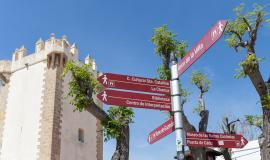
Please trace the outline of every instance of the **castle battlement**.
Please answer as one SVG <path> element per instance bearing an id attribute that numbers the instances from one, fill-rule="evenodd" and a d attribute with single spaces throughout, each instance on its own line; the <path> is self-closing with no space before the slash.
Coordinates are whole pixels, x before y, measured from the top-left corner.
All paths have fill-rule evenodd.
<path id="1" fill-rule="evenodd" d="M 20 48 L 15 50 L 12 56 L 10 71 L 13 72 L 35 64 L 39 63 L 43 61 L 47 61 L 47 66 L 50 67 L 58 66 L 62 66 L 69 60 L 79 61 L 78 49 L 75 43 L 71 44 L 70 44 L 65 35 L 60 39 L 56 38 L 55 34 L 51 34 L 49 39 L 45 41 L 43 41 L 40 37 L 35 44 L 35 52 L 32 54 L 28 55 L 27 50 L 24 45 Z M 89 63 L 93 64 L 93 70 L 96 71 L 97 67 L 95 61 L 89 56 L 87 56 L 85 62 L 85 63 Z M 0 64 L 0 69 L 2 65 L 3 64 Z"/>
<path id="2" fill-rule="evenodd" d="M 11 69 L 11 61 L 4 60 L 0 60 L 0 73 L 10 73 Z"/>

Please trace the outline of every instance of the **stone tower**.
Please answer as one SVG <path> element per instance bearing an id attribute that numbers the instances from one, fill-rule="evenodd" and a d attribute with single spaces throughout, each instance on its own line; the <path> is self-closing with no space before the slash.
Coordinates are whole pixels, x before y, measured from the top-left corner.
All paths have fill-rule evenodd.
<path id="1" fill-rule="evenodd" d="M 0 61 L 0 155 L 0 160 L 102 160 L 103 141 L 101 123 L 89 113 L 85 111 L 81 112 L 73 112 L 74 107 L 69 103 L 69 99 L 66 97 L 68 90 L 68 83 L 71 77 L 61 78 L 63 67 L 68 60 L 73 60 L 79 62 L 78 57 L 78 49 L 75 44 L 70 45 L 65 35 L 61 39 L 57 39 L 53 33 L 50 38 L 44 42 L 41 38 L 36 42 L 35 49 L 35 53 L 27 55 L 27 49 L 23 46 L 14 52 L 11 61 Z M 92 71 L 96 76 L 97 74 L 95 62 Z M 89 63 L 89 55 L 85 61 Z"/>

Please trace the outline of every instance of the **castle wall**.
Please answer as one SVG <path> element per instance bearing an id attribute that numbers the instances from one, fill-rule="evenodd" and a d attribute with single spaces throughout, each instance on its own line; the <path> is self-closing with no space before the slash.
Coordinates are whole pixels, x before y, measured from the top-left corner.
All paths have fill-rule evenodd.
<path id="1" fill-rule="evenodd" d="M 11 72 L 15 72 L 22 69 L 26 68 L 27 64 L 30 67 L 31 66 L 39 63 L 45 60 L 46 60 L 47 56 L 47 54 L 43 51 L 38 54 L 31 54 L 24 57 L 23 58 L 16 61 L 12 61 L 11 70 Z"/>
<path id="2" fill-rule="evenodd" d="M 2 142 L 3 134 L 4 124 L 5 116 L 6 108 L 8 93 L 9 84 L 5 84 L 4 86 L 1 86 L 2 85 L 4 84 L 0 84 L 0 151 L 1 151 L 2 146 Z"/>
<path id="3" fill-rule="evenodd" d="M 37 154 L 38 150 L 37 148 L 38 144 L 40 120 L 41 116 L 42 100 L 42 89 L 44 77 L 44 69 L 47 64 L 42 62 L 24 68 L 12 66 L 17 69 L 12 74 L 10 78 L 9 87 L 9 91 L 8 95 L 6 108 L 5 113 L 4 128 L 3 132 L 1 153 L 0 160 L 37 160 Z"/>
<path id="4" fill-rule="evenodd" d="M 75 44 L 70 45 L 65 36 L 60 40 L 51 35 L 50 39 L 44 42 L 40 39 L 36 44 L 36 53 L 27 56 L 27 51 L 23 45 L 20 49 L 16 49 L 13 55 L 12 61 L 0 61 L 0 73 L 4 74 L 8 79 L 0 91 L 0 160 L 102 160 L 103 148 L 103 144 L 102 127 L 100 123 L 93 115 L 86 111 L 82 112 L 73 112 L 74 107 L 69 103 L 71 99 L 65 99 L 68 92 L 68 83 L 71 77 L 66 77 L 61 79 L 64 64 L 70 59 L 78 61 L 78 50 Z M 84 142 L 78 140 L 79 129 L 83 130 L 84 134 Z"/>
<path id="5" fill-rule="evenodd" d="M 95 117 L 88 112 L 86 111 L 81 112 L 77 111 L 73 112 L 74 108 L 71 104 L 69 104 L 70 99 L 63 99 L 62 117 L 61 138 L 61 160 L 97 160 L 97 135 L 98 137 L 97 130 L 97 121 Z M 64 87 L 64 95 L 65 97 L 68 92 L 68 82 L 70 78 L 68 75 L 65 79 L 63 87 Z M 79 128 L 83 130 L 84 132 L 84 142 L 80 142 L 78 139 L 78 132 Z"/>

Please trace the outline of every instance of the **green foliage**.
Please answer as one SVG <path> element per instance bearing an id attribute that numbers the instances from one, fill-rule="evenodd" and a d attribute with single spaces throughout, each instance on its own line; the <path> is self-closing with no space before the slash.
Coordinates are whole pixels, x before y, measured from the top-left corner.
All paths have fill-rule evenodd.
<path id="1" fill-rule="evenodd" d="M 268 109 L 270 109 L 270 94 L 266 94 L 268 95 L 263 96 L 261 101 L 262 101 L 263 108 L 264 107 Z"/>
<path id="2" fill-rule="evenodd" d="M 210 87 L 210 82 L 207 78 L 205 74 L 204 74 L 200 71 L 194 70 L 191 75 L 190 80 L 191 84 L 195 84 L 197 86 L 200 91 L 200 96 L 199 103 L 195 108 L 194 106 L 193 113 L 197 113 L 200 114 L 205 108 L 202 103 L 203 99 L 202 100 L 203 93 L 208 92 Z"/>
<path id="3" fill-rule="evenodd" d="M 90 72 L 91 68 L 91 64 L 84 64 L 82 65 L 77 63 L 73 61 L 69 61 L 65 66 L 64 71 L 62 76 L 66 76 L 70 71 L 72 74 L 72 78 L 69 83 L 69 89 L 68 96 L 69 96 L 73 97 L 70 102 L 70 103 L 76 107 L 75 110 L 82 111 L 85 107 L 90 106 L 93 102 L 92 93 L 96 93 L 101 87 L 101 86 L 94 75 Z"/>
<path id="4" fill-rule="evenodd" d="M 251 53 L 253 54 L 248 54 L 244 60 L 240 62 L 239 66 L 241 67 L 235 71 L 237 71 L 237 72 L 235 76 L 236 79 L 244 78 L 246 77 L 248 73 L 252 73 L 254 70 L 255 69 L 258 67 L 259 63 L 263 61 L 265 59 L 263 58 L 258 58 L 257 59 L 256 54 Z"/>
<path id="5" fill-rule="evenodd" d="M 235 22 L 239 22 L 239 24 L 234 24 L 237 26 L 242 23 L 243 23 L 243 18 L 247 19 L 250 25 L 254 28 L 256 23 L 258 13 L 259 15 L 260 13 L 262 17 L 264 17 L 268 16 L 268 12 L 265 11 L 266 8 L 268 8 L 268 5 L 261 5 L 254 3 L 251 11 L 245 12 L 245 4 L 241 3 L 239 7 L 234 8 L 234 11 L 237 17 L 235 21 Z M 243 24 L 241 25 L 243 26 L 239 28 L 240 30 L 238 31 L 242 31 L 241 33 L 248 30 L 246 30 L 248 26 Z M 269 20 L 267 19 L 263 21 L 265 22 Z"/>
<path id="6" fill-rule="evenodd" d="M 186 53 L 186 50 L 188 46 L 186 41 L 182 41 L 179 43 L 177 43 L 176 48 L 177 55 L 175 56 L 182 58 L 183 58 Z"/>
<path id="7" fill-rule="evenodd" d="M 229 22 L 226 28 L 225 34 L 229 37 L 226 40 L 229 46 L 230 47 L 234 47 L 238 52 L 238 47 L 240 47 L 244 48 L 245 44 L 245 37 L 249 36 L 253 36 L 250 31 L 255 29 L 256 27 L 256 21 L 258 20 L 258 16 L 262 16 L 262 22 L 261 24 L 269 23 L 270 21 L 268 18 L 267 20 L 268 13 L 264 9 L 268 6 L 257 5 L 259 4 L 254 4 L 251 11 L 247 12 L 245 12 L 245 6 L 246 5 L 242 4 L 234 9 L 236 16 L 235 20 Z"/>
<path id="8" fill-rule="evenodd" d="M 182 98 L 186 98 L 192 93 L 188 92 L 185 88 L 184 89 L 181 83 L 179 84 L 180 90 L 180 95 Z"/>
<path id="9" fill-rule="evenodd" d="M 65 66 L 64 71 L 62 76 L 66 76 L 71 71 L 72 77 L 69 83 L 69 89 L 68 96 L 72 97 L 70 103 L 76 107 L 74 110 L 82 111 L 86 107 L 91 106 L 94 102 L 91 94 L 101 91 L 102 86 L 97 80 L 95 76 L 91 72 L 91 64 L 80 64 L 73 61 L 69 61 Z M 102 122 L 104 129 L 105 139 L 106 141 L 113 138 L 118 138 L 121 133 L 121 128 L 128 125 L 128 124 L 133 122 L 132 120 L 134 116 L 133 110 L 131 108 L 119 107 L 111 107 L 108 111 L 108 117 L 109 117 L 107 121 Z"/>
<path id="10" fill-rule="evenodd" d="M 249 125 L 257 127 L 261 129 L 262 129 L 263 123 L 263 116 L 261 115 L 246 115 L 245 117 L 246 121 Z"/>
<path id="11" fill-rule="evenodd" d="M 226 30 L 225 34 L 229 36 L 230 37 L 226 39 L 227 43 L 228 43 L 229 47 L 233 47 L 237 46 L 237 45 L 239 41 L 237 34 L 242 37 L 243 37 L 246 32 L 247 34 L 248 28 L 248 27 L 246 23 L 242 20 L 242 17 L 237 17 L 235 21 L 233 21 L 229 22 L 226 28 Z"/>
<path id="12" fill-rule="evenodd" d="M 241 68 L 236 69 L 236 75 L 235 73 L 234 78 L 238 79 L 242 78 L 246 78 L 247 76 L 244 71 L 243 67 L 239 64 L 239 67 Z"/>
<path id="13" fill-rule="evenodd" d="M 187 43 L 184 41 L 178 41 L 174 38 L 176 38 L 176 34 L 168 30 L 168 26 L 166 25 L 162 25 L 162 26 L 155 29 L 154 31 L 154 35 L 151 40 L 155 45 L 156 46 L 155 51 L 162 59 L 164 64 L 167 69 L 170 59 L 170 54 L 172 53 L 176 53 L 176 56 L 183 58 L 182 57 L 185 55 L 187 46 Z"/>
<path id="14" fill-rule="evenodd" d="M 110 107 L 108 111 L 109 117 L 109 121 L 108 121 L 105 123 L 103 123 L 104 129 L 105 142 L 111 139 L 116 139 L 119 137 L 122 128 L 127 126 L 129 123 L 133 123 L 134 113 L 132 108 L 128 108 L 124 107 L 112 106 L 114 107 Z"/>
<path id="15" fill-rule="evenodd" d="M 249 71 L 244 71 L 247 72 L 251 72 L 249 73 L 253 72 L 254 69 L 258 67 L 259 60 L 257 58 L 255 54 L 248 54 L 246 58 L 244 59 L 246 60 L 244 60 L 239 64 L 245 68 L 247 65 L 249 69 Z"/>
<path id="16" fill-rule="evenodd" d="M 259 5 L 255 3 L 252 7 L 252 11 L 246 11 L 245 8 L 245 4 L 242 4 L 234 9 L 235 15 L 236 13 L 236 18 L 228 23 L 225 33 L 228 37 L 226 40 L 229 46 L 229 47 L 233 47 L 238 52 L 240 47 L 241 48 L 245 48 L 248 52 L 248 54 L 245 60 L 244 60 L 239 64 L 240 68 L 236 70 L 237 74 L 236 72 L 235 78 L 240 79 L 238 78 L 245 77 L 249 74 L 253 72 L 255 68 L 259 66 L 259 63 L 262 59 L 256 57 L 254 49 L 257 37 L 257 33 L 259 29 L 262 25 L 270 23 L 269 15 L 266 11 L 267 5 Z"/>
<path id="17" fill-rule="evenodd" d="M 170 80 L 171 76 L 171 72 L 170 69 L 169 69 L 163 65 L 159 67 L 157 71 L 158 75 L 159 75 L 160 79 L 165 80 Z"/>
<path id="18" fill-rule="evenodd" d="M 155 29 L 155 34 L 152 38 L 152 41 L 156 46 L 155 52 L 160 56 L 163 56 L 163 54 L 170 54 L 170 53 L 175 51 L 176 49 L 177 41 L 173 39 L 176 37 L 176 34 L 175 34 L 170 31 L 168 31 L 168 27 L 167 25 L 163 25 L 160 27 Z"/>
<path id="19" fill-rule="evenodd" d="M 193 71 L 191 77 L 190 76 L 190 81 L 191 83 L 196 85 L 202 92 L 203 93 L 208 91 L 210 86 L 210 82 L 207 78 L 206 75 L 199 71 L 195 71 L 197 70 Z"/>

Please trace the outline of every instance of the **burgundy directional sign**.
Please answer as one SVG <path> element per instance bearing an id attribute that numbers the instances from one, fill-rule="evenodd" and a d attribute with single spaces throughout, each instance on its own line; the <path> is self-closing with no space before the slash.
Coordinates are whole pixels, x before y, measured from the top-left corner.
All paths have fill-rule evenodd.
<path id="1" fill-rule="evenodd" d="M 111 105 L 115 105 L 129 107 L 142 108 L 151 109 L 162 110 L 166 110 L 171 111 L 171 97 L 169 96 L 163 96 L 147 94 L 138 93 L 130 92 L 126 92 L 114 90 L 105 90 L 97 95 L 98 98 L 105 103 Z"/>
<path id="2" fill-rule="evenodd" d="M 243 148 L 248 142 L 242 135 L 232 134 L 211 133 L 208 132 L 187 132 L 186 134 L 186 138 L 187 146 L 194 147 L 211 147 L 230 148 Z"/>
<path id="3" fill-rule="evenodd" d="M 166 94 L 170 94 L 170 81 L 166 80 L 162 80 L 154 79 L 139 77 L 124 75 L 108 73 L 106 73 L 104 74 L 98 78 L 98 80 L 104 87 L 109 88 L 114 88 L 121 89 L 138 91 L 147 92 L 157 93 Z"/>
<path id="4" fill-rule="evenodd" d="M 220 20 L 210 29 L 196 45 L 181 59 L 178 64 L 178 74 L 179 76 L 189 68 L 200 56 L 204 53 L 220 38 L 224 31 L 227 24 L 227 21 L 225 20 Z"/>
<path id="5" fill-rule="evenodd" d="M 173 132 L 175 129 L 174 125 L 174 121 L 172 117 L 171 119 L 170 119 L 154 130 L 148 135 L 148 143 L 152 144 L 157 141 Z"/>

